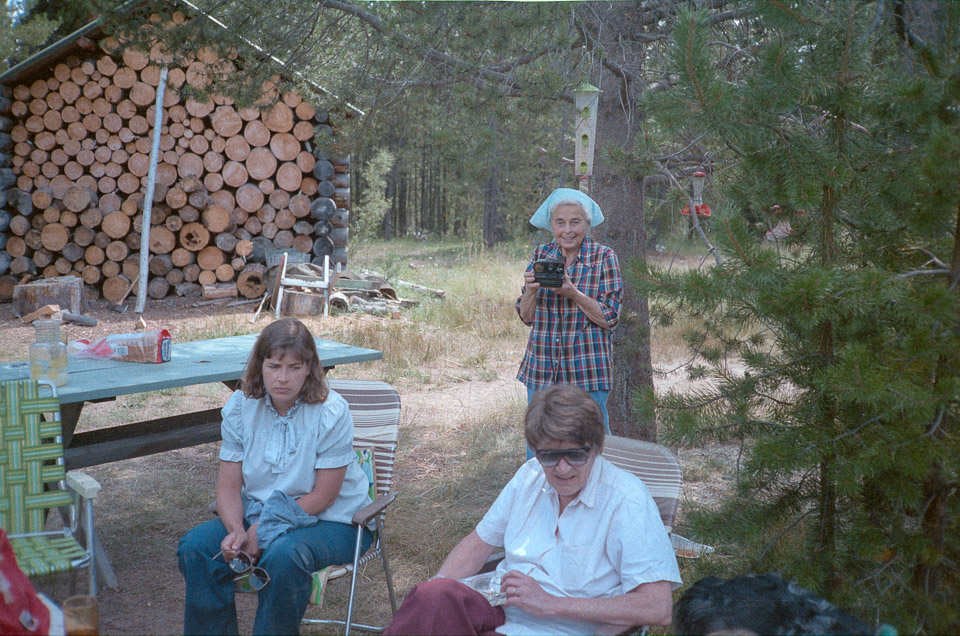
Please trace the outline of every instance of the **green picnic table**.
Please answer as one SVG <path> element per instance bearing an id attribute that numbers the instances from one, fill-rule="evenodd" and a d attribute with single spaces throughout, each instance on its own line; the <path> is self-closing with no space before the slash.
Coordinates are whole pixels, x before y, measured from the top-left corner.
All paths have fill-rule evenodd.
<path id="1" fill-rule="evenodd" d="M 232 389 L 236 388 L 257 336 L 253 334 L 172 344 L 171 361 L 159 364 L 140 363 L 68 357 L 68 383 L 58 389 L 67 469 L 76 469 L 220 440 L 220 409 L 206 409 L 164 417 L 150 418 L 113 427 L 77 432 L 77 424 L 85 404 L 115 400 L 119 396 L 208 383 L 221 382 Z M 381 359 L 382 352 L 316 338 L 318 353 L 325 370 L 344 364 Z M 29 362 L 0 363 L 0 381 L 29 376 Z"/>

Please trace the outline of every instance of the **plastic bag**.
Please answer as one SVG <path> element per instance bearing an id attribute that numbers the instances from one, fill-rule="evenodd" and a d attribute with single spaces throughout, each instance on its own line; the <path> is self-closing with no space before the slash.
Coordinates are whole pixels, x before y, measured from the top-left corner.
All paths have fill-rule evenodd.
<path id="1" fill-rule="evenodd" d="M 491 606 L 496 606 L 503 605 L 506 601 L 506 595 L 500 589 L 502 577 L 498 571 L 495 570 L 490 572 L 482 573 L 458 580 L 484 596 Z"/>
<path id="2" fill-rule="evenodd" d="M 78 340 L 68 343 L 68 354 L 82 358 L 95 358 L 147 363 L 162 363 L 170 360 L 172 340 L 170 333 L 165 329 L 152 331 L 118 334 L 112 334 L 91 343 L 86 340 Z"/>

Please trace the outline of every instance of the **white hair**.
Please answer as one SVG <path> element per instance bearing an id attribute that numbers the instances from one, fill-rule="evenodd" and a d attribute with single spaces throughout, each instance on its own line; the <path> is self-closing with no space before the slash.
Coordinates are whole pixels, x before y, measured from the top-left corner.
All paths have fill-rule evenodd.
<path id="1" fill-rule="evenodd" d="M 561 206 L 567 205 L 574 206 L 580 209 L 583 215 L 584 220 L 589 224 L 591 223 L 591 217 L 581 202 L 571 197 L 566 197 L 558 200 L 551 205 L 548 210 L 551 223 L 557 209 Z"/>

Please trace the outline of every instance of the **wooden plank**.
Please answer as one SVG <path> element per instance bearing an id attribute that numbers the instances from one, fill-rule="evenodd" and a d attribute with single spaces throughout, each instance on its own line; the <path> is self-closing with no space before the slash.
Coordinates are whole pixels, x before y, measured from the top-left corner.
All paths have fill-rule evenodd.
<path id="1" fill-rule="evenodd" d="M 220 440 L 221 409 L 209 409 L 207 410 L 121 426 L 113 427 L 74 434 L 69 448 L 65 449 L 64 455 L 68 470 L 76 469 L 168 451 Z"/>
<path id="2" fill-rule="evenodd" d="M 348 279 L 340 277 L 335 286 L 338 290 L 378 290 L 381 284 L 377 282 L 355 279 Z"/>

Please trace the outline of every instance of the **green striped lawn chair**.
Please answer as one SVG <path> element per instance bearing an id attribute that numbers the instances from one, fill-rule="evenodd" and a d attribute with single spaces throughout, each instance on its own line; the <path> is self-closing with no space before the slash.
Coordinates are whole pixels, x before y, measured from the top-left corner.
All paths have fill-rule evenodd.
<path id="1" fill-rule="evenodd" d="M 392 612 L 396 613 L 397 603 L 383 533 L 384 510 L 394 501 L 395 494 L 391 489 L 401 413 L 400 397 L 392 386 L 384 382 L 340 379 L 331 379 L 328 385 L 347 401 L 354 423 L 354 445 L 362 465 L 368 460 L 373 478 L 374 501 L 356 513 L 352 520 L 358 531 L 353 563 L 342 566 L 332 566 L 314 574 L 311 603 L 320 606 L 326 586 L 332 579 L 351 573 L 351 583 L 346 620 L 303 618 L 303 624 L 331 624 L 343 626 L 345 636 L 354 628 L 376 633 L 382 632 L 383 627 L 352 622 L 359 568 L 367 562 L 379 560 L 384 569 L 388 598 Z M 372 521 L 376 523 L 375 539 L 369 550 L 361 554 L 362 528 Z"/>
<path id="2" fill-rule="evenodd" d="M 31 380 L 13 380 L 0 383 L 0 508 L 0 526 L 7 531 L 19 566 L 28 577 L 68 571 L 84 567 L 89 568 L 90 593 L 96 595 L 94 559 L 93 501 L 100 488 L 99 484 L 87 475 L 74 471 L 65 474 L 59 406 L 55 387 L 50 383 Z M 69 509 L 69 526 L 62 529 L 46 531 L 47 512 L 58 508 Z M 83 501 L 83 515 L 86 549 L 74 537 L 79 525 L 78 495 Z"/>

